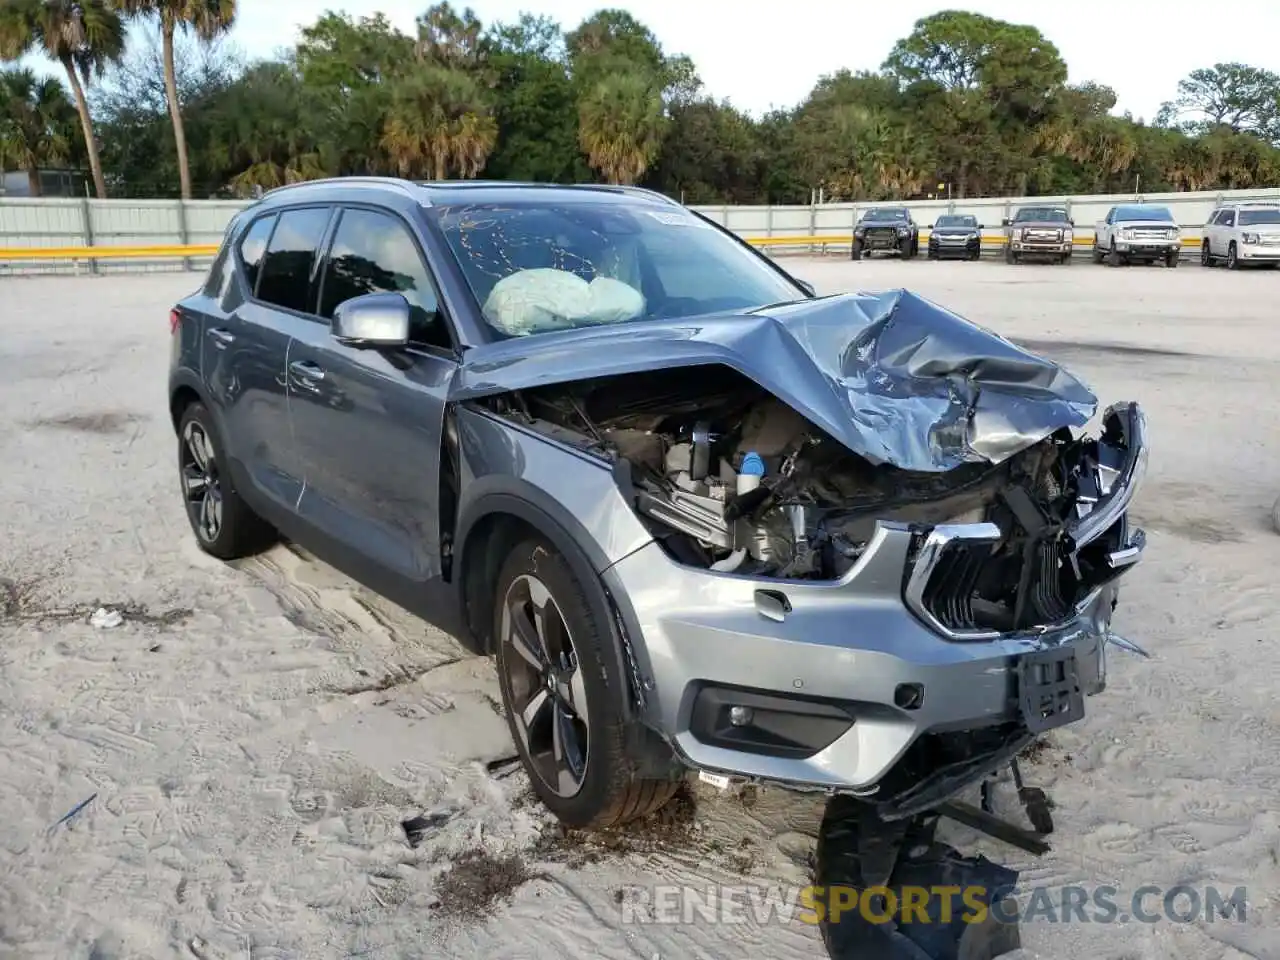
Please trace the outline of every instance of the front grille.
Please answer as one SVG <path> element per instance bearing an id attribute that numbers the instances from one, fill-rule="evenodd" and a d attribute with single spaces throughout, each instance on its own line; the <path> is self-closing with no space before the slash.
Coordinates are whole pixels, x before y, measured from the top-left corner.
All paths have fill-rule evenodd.
<path id="1" fill-rule="evenodd" d="M 988 634 L 1063 622 L 1070 617 L 1078 588 L 1076 577 L 1066 560 L 1062 538 L 1054 537 L 1033 543 L 1025 554 L 1015 555 L 1006 550 L 995 551 L 991 542 L 955 539 L 941 548 L 932 572 L 918 596 L 920 611 L 949 631 L 982 640 Z"/>
<path id="2" fill-rule="evenodd" d="M 922 606 L 946 628 L 957 631 L 970 631 L 983 629 L 975 615 L 974 604 L 978 580 L 992 553 L 992 544 L 988 542 L 954 541 L 944 548 L 933 573 L 926 584 L 921 598 Z"/>
<path id="3" fill-rule="evenodd" d="M 868 237 L 876 237 L 881 239 L 888 238 L 896 238 L 897 234 L 897 227 L 874 227 L 872 228 L 867 228 L 866 233 Z"/>
<path id="4" fill-rule="evenodd" d="M 1144 229 L 1140 228 L 1133 230 L 1132 235 L 1134 239 L 1143 240 L 1165 240 L 1170 238 L 1166 230 L 1150 228 Z"/>
<path id="5" fill-rule="evenodd" d="M 1053 241 L 1058 242 L 1062 236 L 1058 230 L 1040 230 L 1028 230 L 1024 232 L 1025 238 L 1031 240 Z"/>

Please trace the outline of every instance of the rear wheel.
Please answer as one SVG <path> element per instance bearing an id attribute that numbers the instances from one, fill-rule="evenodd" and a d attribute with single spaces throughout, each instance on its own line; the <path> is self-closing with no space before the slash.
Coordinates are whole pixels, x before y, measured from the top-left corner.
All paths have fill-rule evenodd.
<path id="1" fill-rule="evenodd" d="M 188 519 L 201 549 L 222 560 L 234 560 L 260 552 L 273 544 L 279 538 L 273 528 L 254 513 L 235 488 L 228 466 L 222 442 L 211 414 L 203 404 L 196 402 L 187 406 L 180 417 L 178 450 L 181 485 Z"/>
<path id="2" fill-rule="evenodd" d="M 529 539 L 512 550 L 498 577 L 494 613 L 498 673 L 509 728 L 538 798 L 568 827 L 600 828 L 621 824 L 656 811 L 673 797 L 681 781 L 644 779 L 635 774 L 635 758 L 626 755 L 627 728 L 620 709 L 625 683 L 607 652 L 612 636 L 609 625 L 597 623 L 585 593 L 565 559 L 541 539 Z"/>

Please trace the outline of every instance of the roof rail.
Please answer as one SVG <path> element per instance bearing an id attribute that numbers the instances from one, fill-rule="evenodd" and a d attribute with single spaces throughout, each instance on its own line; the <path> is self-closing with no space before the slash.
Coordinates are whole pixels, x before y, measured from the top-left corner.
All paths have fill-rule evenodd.
<path id="1" fill-rule="evenodd" d="M 263 198 L 294 189 L 317 186 L 388 187 L 396 188 L 416 198 L 420 197 L 415 184 L 410 181 L 393 177 L 357 176 L 340 176 L 305 181 L 279 186 L 265 192 Z"/>
<path id="2" fill-rule="evenodd" d="M 487 180 L 440 180 L 438 181 L 416 181 L 416 185 L 430 189 L 477 189 L 496 188 L 519 189 L 567 189 L 597 191 L 655 199 L 674 206 L 680 206 L 679 202 L 659 192 L 636 186 L 593 183 L 560 184 L 546 182 Z"/>

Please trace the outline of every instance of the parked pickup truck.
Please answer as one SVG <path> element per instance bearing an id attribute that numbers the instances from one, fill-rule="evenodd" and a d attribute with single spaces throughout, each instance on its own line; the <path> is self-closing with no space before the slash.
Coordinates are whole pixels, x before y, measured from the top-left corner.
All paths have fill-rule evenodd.
<path id="1" fill-rule="evenodd" d="M 1003 221 L 1006 235 L 1005 250 L 1006 263 L 1020 263 L 1025 257 L 1042 258 L 1070 265 L 1073 248 L 1073 223 L 1065 206 L 1051 204 L 1030 206 L 1019 208 L 1014 217 Z"/>
<path id="2" fill-rule="evenodd" d="M 1148 263 L 1163 261 L 1168 267 L 1176 267 L 1181 253 L 1181 236 L 1180 229 L 1168 207 L 1144 204 L 1113 206 L 1104 219 L 1096 224 L 1092 256 L 1094 263 L 1103 263 L 1104 257 L 1110 266 L 1118 266 L 1136 261 Z"/>

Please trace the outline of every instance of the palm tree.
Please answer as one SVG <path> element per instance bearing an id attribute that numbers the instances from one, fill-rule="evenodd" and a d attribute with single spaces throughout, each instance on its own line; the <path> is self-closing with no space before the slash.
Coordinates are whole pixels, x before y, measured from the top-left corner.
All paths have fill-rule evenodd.
<path id="1" fill-rule="evenodd" d="M 72 133 L 76 121 L 75 111 L 60 84 L 53 78 L 40 79 L 28 69 L 0 70 L 0 164 L 14 163 L 18 167 L 27 171 L 30 191 L 33 196 L 41 195 L 40 168 L 67 163 Z"/>
<path id="2" fill-rule="evenodd" d="M 231 28 L 237 13 L 236 0 L 118 0 L 118 6 L 127 14 L 134 17 L 156 17 L 161 27 L 164 76 L 167 102 L 173 127 L 178 161 L 181 197 L 185 200 L 192 198 L 191 180 L 185 132 L 177 88 L 175 57 L 175 35 L 178 29 L 193 29 L 199 39 L 207 43 Z"/>
<path id="3" fill-rule="evenodd" d="M 475 79 L 461 70 L 423 63 L 396 81 L 381 143 L 401 176 L 425 175 L 438 180 L 447 178 L 454 170 L 463 178 L 473 178 L 482 169 L 497 140 L 497 126 Z"/>
<path id="4" fill-rule="evenodd" d="M 584 96 L 579 107 L 579 140 L 591 166 L 604 175 L 612 184 L 633 184 L 644 174 L 660 149 L 666 121 L 660 91 L 652 81 L 638 73 L 620 72 L 604 78 Z"/>
<path id="5" fill-rule="evenodd" d="M 39 53 L 61 64 L 67 75 L 79 115 L 97 196 L 105 200 L 107 192 L 84 87 L 93 75 L 101 75 L 107 64 L 120 56 L 124 46 L 124 24 L 114 8 L 103 0 L 6 0 L 0 7 L 0 59 L 15 60 L 28 53 Z"/>

